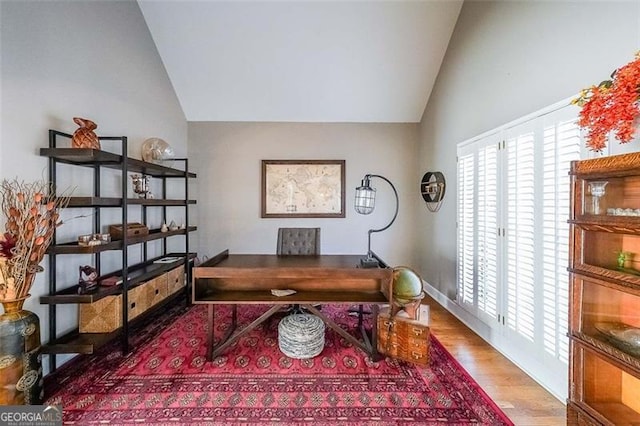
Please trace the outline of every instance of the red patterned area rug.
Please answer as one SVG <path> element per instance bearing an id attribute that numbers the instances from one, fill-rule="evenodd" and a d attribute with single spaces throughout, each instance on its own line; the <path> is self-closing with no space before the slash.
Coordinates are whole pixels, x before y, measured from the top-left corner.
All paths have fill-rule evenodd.
<path id="1" fill-rule="evenodd" d="M 277 339 L 278 318 L 274 318 L 244 336 L 211 363 L 206 362 L 206 306 L 199 305 L 188 308 L 177 307 L 158 317 L 136 332 L 132 342 L 133 351 L 123 357 L 117 343 L 105 347 L 94 355 L 77 357 L 48 378 L 46 383 L 47 403 L 63 405 L 63 421 L 68 424 L 106 423 L 111 424 L 138 423 L 233 425 L 294 424 L 327 425 L 341 424 L 356 425 L 446 424 L 459 425 L 513 425 L 506 416 L 434 337 L 431 341 L 431 360 L 428 368 L 390 359 L 375 362 L 332 330 L 327 329 L 324 349 L 318 357 L 306 360 L 294 360 L 279 351 Z M 356 327 L 356 319 L 348 315 L 344 306 L 325 305 L 322 310 L 352 332 Z M 267 307 L 251 305 L 238 309 L 240 325 L 257 316 Z M 229 318 L 229 310 L 217 309 L 216 338 L 224 332 L 223 318 Z"/>

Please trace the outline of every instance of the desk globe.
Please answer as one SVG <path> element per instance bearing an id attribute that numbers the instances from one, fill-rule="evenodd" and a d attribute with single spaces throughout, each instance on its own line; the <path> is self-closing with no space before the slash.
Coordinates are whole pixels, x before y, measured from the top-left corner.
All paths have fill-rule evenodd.
<path id="1" fill-rule="evenodd" d="M 408 267 L 401 266 L 393 268 L 393 289 L 392 316 L 403 308 L 408 315 L 412 319 L 418 320 L 420 312 L 420 303 L 425 295 L 423 288 L 422 280 L 418 274 Z"/>

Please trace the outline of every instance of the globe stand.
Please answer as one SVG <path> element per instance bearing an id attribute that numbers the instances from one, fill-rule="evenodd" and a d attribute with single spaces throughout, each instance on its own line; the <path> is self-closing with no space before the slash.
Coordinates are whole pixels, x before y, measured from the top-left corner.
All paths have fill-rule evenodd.
<path id="1" fill-rule="evenodd" d="M 395 300 L 393 301 L 391 309 L 391 316 L 393 317 L 401 310 L 405 311 L 409 319 L 418 321 L 420 318 L 420 310 L 421 302 L 425 294 L 423 293 L 418 297 L 409 301 L 404 301 L 401 303 L 399 303 Z"/>
<path id="2" fill-rule="evenodd" d="M 391 317 L 395 317 L 399 312 L 403 310 L 407 317 L 412 320 L 419 320 L 421 303 L 426 294 L 423 288 L 424 282 L 416 272 L 407 267 L 401 266 L 393 269 L 392 296 L 390 310 Z"/>

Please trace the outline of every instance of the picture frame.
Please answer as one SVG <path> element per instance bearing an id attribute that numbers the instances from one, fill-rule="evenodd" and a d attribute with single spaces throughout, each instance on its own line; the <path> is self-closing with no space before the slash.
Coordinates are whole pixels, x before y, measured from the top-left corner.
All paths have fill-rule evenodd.
<path id="1" fill-rule="evenodd" d="M 345 160 L 262 160 L 261 205 L 261 218 L 345 218 Z"/>

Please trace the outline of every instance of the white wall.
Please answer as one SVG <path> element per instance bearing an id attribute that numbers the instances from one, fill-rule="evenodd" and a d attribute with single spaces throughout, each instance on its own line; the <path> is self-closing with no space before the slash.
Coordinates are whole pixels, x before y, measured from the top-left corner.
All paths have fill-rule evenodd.
<path id="1" fill-rule="evenodd" d="M 418 226 L 425 231 L 419 239 L 417 246 L 419 255 L 418 268 L 427 281 L 450 299 L 455 299 L 456 270 L 456 147 L 458 143 L 517 118 L 574 95 L 581 89 L 607 78 L 614 69 L 630 61 L 640 46 L 640 2 L 521 2 L 483 1 L 464 4 L 435 86 L 421 122 L 418 154 L 420 169 L 415 179 L 428 170 L 442 170 L 447 180 L 447 195 L 439 213 L 433 214 L 419 208 Z"/>
<path id="2" fill-rule="evenodd" d="M 47 159 L 38 155 L 39 148 L 47 146 L 49 128 L 71 133 L 78 127 L 71 121 L 74 116 L 90 118 L 98 123 L 98 135 L 125 135 L 129 137 L 129 156 L 140 158 L 140 146 L 146 138 L 156 136 L 167 140 L 175 149 L 178 156 L 186 156 L 187 124 L 136 1 L 87 2 L 51 1 L 46 2 L 16 1 L 1 1 L 1 95 L 2 101 L 0 157 L 0 178 L 17 178 L 29 181 L 47 176 Z M 43 341 L 48 341 L 48 308 L 38 302 L 39 295 L 47 293 L 48 271 L 38 276 L 25 307 L 40 315 Z M 59 281 L 62 286 L 73 285 L 78 279 L 78 265 L 92 262 L 91 256 L 59 256 Z M 74 195 L 88 195 L 87 175 L 78 168 L 60 174 L 64 184 L 78 186 Z M 76 325 L 77 305 L 59 306 L 59 331 Z M 89 230 L 81 220 L 75 220 L 58 229 L 70 239 Z M 116 189 L 120 186 L 120 175 L 109 175 L 103 182 L 105 192 Z M 68 209 L 62 214 L 67 219 L 79 211 Z M 113 146 L 103 141 L 103 147 Z"/>
<path id="3" fill-rule="evenodd" d="M 355 188 L 366 173 L 380 174 L 391 180 L 397 188 L 400 199 L 399 217 L 390 229 L 372 235 L 372 250 L 393 265 L 413 265 L 413 239 L 415 234 L 413 200 L 419 197 L 419 184 L 412 179 L 415 159 L 417 124 L 271 123 L 223 123 L 189 122 L 189 156 L 197 173 L 198 225 L 198 252 L 209 256 L 227 248 L 233 253 L 275 253 L 278 227 L 322 227 L 322 253 L 365 254 L 367 246 L 367 229 L 383 227 L 391 218 L 394 206 L 393 195 L 388 185 L 380 179 L 373 179 L 371 184 L 377 188 L 376 210 L 370 216 L 362 216 L 356 213 L 353 207 Z M 260 201 L 261 163 L 262 159 L 346 159 L 346 219 L 288 219 L 260 218 Z"/>

